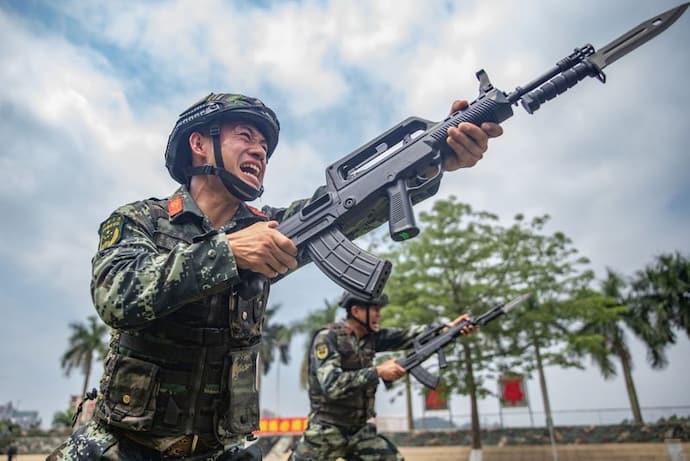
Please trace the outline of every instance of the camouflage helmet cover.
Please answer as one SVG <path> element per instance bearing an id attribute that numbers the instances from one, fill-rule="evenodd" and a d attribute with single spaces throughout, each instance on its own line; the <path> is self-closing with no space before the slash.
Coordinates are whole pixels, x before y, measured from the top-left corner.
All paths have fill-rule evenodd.
<path id="1" fill-rule="evenodd" d="M 186 169 L 191 165 L 191 154 L 187 141 L 188 136 L 195 130 L 208 126 L 213 122 L 222 122 L 236 120 L 242 120 L 254 123 L 266 139 L 268 147 L 267 154 L 269 158 L 277 146 L 280 128 L 279 122 L 274 112 L 259 99 L 239 94 L 221 93 L 217 94 L 211 93 L 181 113 L 169 137 L 165 154 L 166 166 L 173 179 L 184 185 L 187 181 Z"/>
<path id="2" fill-rule="evenodd" d="M 340 307 L 347 309 L 353 305 L 368 306 L 377 306 L 382 307 L 388 304 L 389 302 L 387 295 L 384 293 L 377 297 L 373 298 L 366 298 L 353 294 L 349 292 L 344 292 L 341 299 L 340 303 Z"/>

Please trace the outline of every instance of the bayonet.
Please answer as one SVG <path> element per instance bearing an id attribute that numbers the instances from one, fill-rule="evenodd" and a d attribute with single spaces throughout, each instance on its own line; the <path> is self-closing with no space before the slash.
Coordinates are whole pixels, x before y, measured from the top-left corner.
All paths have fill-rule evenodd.
<path id="1" fill-rule="evenodd" d="M 600 71 L 606 67 L 653 38 L 660 34 L 673 24 L 686 10 L 690 2 L 686 3 L 655 16 L 645 21 L 601 48 L 587 59 L 599 68 Z"/>

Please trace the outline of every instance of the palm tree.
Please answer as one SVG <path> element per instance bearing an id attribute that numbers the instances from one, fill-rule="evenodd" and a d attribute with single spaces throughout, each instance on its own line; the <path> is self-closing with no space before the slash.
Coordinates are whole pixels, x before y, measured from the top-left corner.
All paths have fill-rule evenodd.
<path id="1" fill-rule="evenodd" d="M 662 342 L 661 346 L 675 343 L 676 339 L 675 328 L 684 331 L 690 338 L 690 260 L 677 252 L 673 254 L 663 254 L 656 257 L 655 261 L 637 273 L 632 283 L 632 290 L 631 301 L 636 314 L 644 319 L 649 328 L 641 332 L 645 336 L 653 332 L 652 338 Z M 655 357 L 650 350 L 651 360 L 656 361 L 664 358 Z"/>
<path id="2" fill-rule="evenodd" d="M 315 311 L 310 312 L 304 320 L 296 323 L 292 326 L 293 333 L 304 334 L 308 336 L 301 364 L 300 381 L 302 388 L 306 389 L 308 381 L 308 369 L 311 340 L 316 333 L 326 325 L 335 321 L 339 306 L 337 302 L 331 303 L 324 299 L 324 307 Z"/>
<path id="3" fill-rule="evenodd" d="M 287 365 L 290 359 L 289 352 L 289 347 L 292 335 L 291 329 L 287 326 L 280 323 L 271 322 L 281 305 L 277 304 L 267 308 L 264 317 L 264 322 L 259 357 L 261 371 L 258 384 L 260 388 L 260 376 L 261 374 L 266 375 L 270 369 L 271 366 L 276 359 L 275 351 L 278 352 L 277 357 L 281 363 Z"/>
<path id="4" fill-rule="evenodd" d="M 601 286 L 601 300 L 609 310 L 622 309 L 620 316 L 612 320 L 593 322 L 584 326 L 582 332 L 599 334 L 604 340 L 602 344 L 588 348 L 588 352 L 606 379 L 616 375 L 616 371 L 610 356 L 616 356 L 620 361 L 635 423 L 643 424 L 640 407 L 631 373 L 633 365 L 627 341 L 625 329 L 629 329 L 644 342 L 647 348 L 647 359 L 652 367 L 658 369 L 668 365 L 665 348 L 676 341 L 675 329 L 681 329 L 690 336 L 690 261 L 679 254 L 658 256 L 654 262 L 638 272 L 632 281 L 627 295 L 622 292 L 628 287 L 623 277 L 607 268 L 607 276 Z"/>
<path id="5" fill-rule="evenodd" d="M 86 394 L 93 362 L 94 353 L 98 353 L 98 359 L 101 359 L 105 354 L 107 348 L 107 344 L 104 338 L 109 332 L 108 327 L 104 324 L 94 315 L 87 317 L 87 324 L 77 323 L 72 323 L 68 326 L 73 330 L 69 340 L 69 346 L 67 350 L 63 355 L 61 361 L 61 367 L 65 370 L 65 374 L 69 376 L 72 370 L 76 368 L 81 370 L 84 375 L 84 381 L 82 391 L 82 396 Z"/>
<path id="6" fill-rule="evenodd" d="M 56 429 L 71 428 L 72 426 L 72 421 L 74 417 L 75 410 L 74 408 L 70 408 L 65 411 L 59 411 L 54 413 L 52 423 L 52 427 Z"/>
<path id="7" fill-rule="evenodd" d="M 588 351 L 593 361 L 599 368 L 604 378 L 609 379 L 617 375 L 615 364 L 610 358 L 616 357 L 620 362 L 633 416 L 634 423 L 642 425 L 643 421 L 639 402 L 632 375 L 633 364 L 625 328 L 627 327 L 638 335 L 644 326 L 639 316 L 635 315 L 629 306 L 624 291 L 627 285 L 622 276 L 609 268 L 607 268 L 607 276 L 601 284 L 600 296 L 595 295 L 589 298 L 589 302 L 598 302 L 608 311 L 617 315 L 608 320 L 596 320 L 584 325 L 580 332 L 599 335 L 603 340 L 598 344 L 590 344 Z"/>

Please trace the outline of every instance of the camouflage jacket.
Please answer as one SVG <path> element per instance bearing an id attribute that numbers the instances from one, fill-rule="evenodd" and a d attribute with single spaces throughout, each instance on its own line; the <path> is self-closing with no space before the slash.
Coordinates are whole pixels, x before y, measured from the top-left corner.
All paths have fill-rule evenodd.
<path id="1" fill-rule="evenodd" d="M 359 427 L 375 414 L 374 407 L 378 376 L 374 366 L 374 357 L 376 352 L 403 350 L 411 347 L 413 338 L 426 330 L 426 326 L 414 326 L 407 329 L 383 329 L 360 338 L 349 327 L 345 319 L 317 332 L 311 344 L 308 383 L 311 408 L 311 417 L 320 421 L 344 427 Z"/>
<path id="2" fill-rule="evenodd" d="M 135 435 L 142 444 L 149 440 L 154 448 L 163 449 L 183 435 L 197 435 L 205 445 L 222 444 L 258 429 L 258 392 L 256 388 L 256 360 L 269 288 L 268 283 L 259 297 L 250 301 L 240 299 L 235 288 L 240 280 L 240 274 L 225 234 L 245 228 L 259 221 L 282 220 L 301 209 L 309 200 L 296 201 L 288 208 L 263 207 L 261 211 L 242 204 L 231 221 L 215 230 L 198 207 L 184 186 L 168 198 L 144 200 L 120 207 L 99 228 L 99 249 L 92 261 L 91 293 L 97 311 L 106 324 L 114 328 L 94 416 L 104 423 Z M 373 227 L 371 220 L 348 230 L 351 238 Z"/>

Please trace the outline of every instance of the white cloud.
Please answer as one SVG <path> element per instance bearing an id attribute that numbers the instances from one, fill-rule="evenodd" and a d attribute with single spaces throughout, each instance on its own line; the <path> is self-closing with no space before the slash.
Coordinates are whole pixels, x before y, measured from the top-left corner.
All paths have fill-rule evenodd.
<path id="1" fill-rule="evenodd" d="M 110 2 L 58 3 L 54 27 L 44 27 L 36 17 L 12 15 L 0 6 L 0 84 L 5 90 L 0 95 L 4 148 L 0 153 L 0 207 L 4 221 L 0 250 L 2 269 L 18 268 L 22 282 L 36 287 L 35 294 L 75 306 L 50 315 L 63 324 L 88 310 L 88 261 L 95 245 L 97 226 L 113 208 L 131 200 L 168 194 L 175 186 L 163 168 L 163 149 L 178 112 L 209 91 L 243 91 L 276 102 L 285 128 L 275 157 L 270 161 L 263 203 L 280 206 L 310 194 L 323 182 L 326 165 L 408 115 L 443 119 L 453 98 L 474 98 L 477 86 L 473 72 L 485 67 L 497 87 L 507 91 L 532 79 L 586 40 L 609 39 L 643 19 L 638 12 L 665 8 L 638 1 L 609 19 L 622 27 L 597 22 L 588 3 L 517 2 L 501 1 L 466 3 L 387 1 L 287 2 L 263 9 L 245 3 L 176 1 L 127 5 Z M 684 79 L 689 67 L 685 46 L 688 36 L 687 17 L 680 24 L 610 68 L 608 85 L 586 81 L 531 116 L 520 108 L 477 168 L 446 175 L 438 199 L 453 193 L 476 208 L 498 213 L 507 221 L 516 213 L 552 214 L 551 230 L 563 230 L 598 268 L 608 265 L 630 274 L 659 251 L 688 250 L 690 161 L 685 148 L 690 100 Z M 340 291 L 315 271 L 306 269 L 277 284 L 272 301 L 285 303 L 284 310 L 292 319 Z M 19 313 L 33 307 L 11 298 L 6 304 Z M 150 92 L 157 95 L 142 103 L 134 96 Z M 63 407 L 63 391 L 53 399 L 57 408 Z M 62 21 L 75 27 L 68 33 L 60 29 Z M 430 199 L 417 207 L 417 212 L 432 205 Z"/>
<path id="2" fill-rule="evenodd" d="M 273 156 L 268 164 L 265 182 L 266 192 L 259 203 L 282 207 L 288 206 L 293 200 L 310 197 L 317 187 L 326 183 L 324 157 L 302 141 L 295 145 L 281 145 L 280 151 Z"/>

